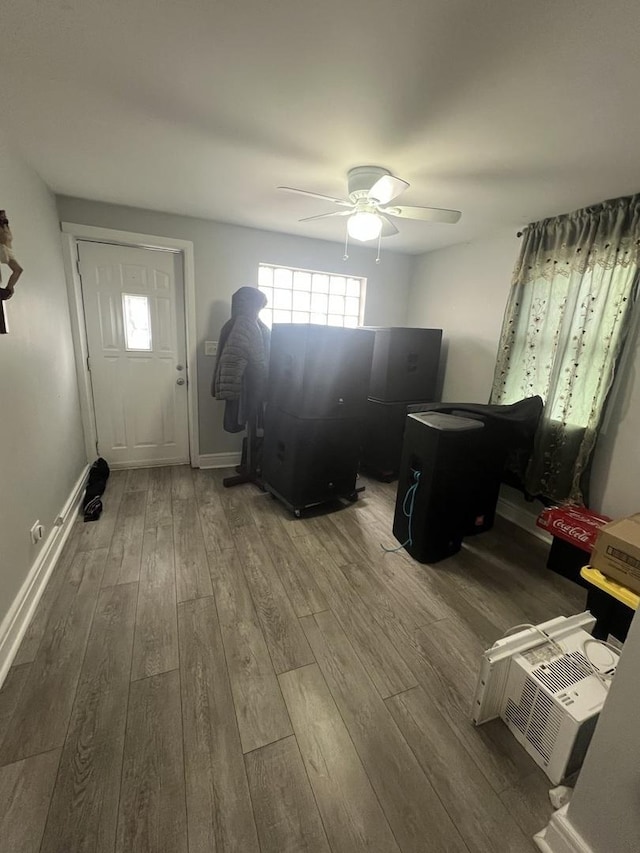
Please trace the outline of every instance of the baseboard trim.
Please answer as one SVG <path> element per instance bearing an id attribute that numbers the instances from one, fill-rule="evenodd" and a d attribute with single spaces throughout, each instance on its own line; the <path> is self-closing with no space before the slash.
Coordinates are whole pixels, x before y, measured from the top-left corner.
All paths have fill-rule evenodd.
<path id="1" fill-rule="evenodd" d="M 575 829 L 567 816 L 568 804 L 553 814 L 546 828 L 534 836 L 534 842 L 543 853 L 594 853 L 593 849 L 589 846 Z"/>
<path id="2" fill-rule="evenodd" d="M 538 527 L 535 523 L 535 517 L 530 513 L 520 507 L 499 496 L 497 506 L 497 513 L 504 518 L 510 521 L 543 541 L 548 544 L 551 544 L 552 538 L 547 532 Z"/>
<path id="3" fill-rule="evenodd" d="M 224 453 L 205 454 L 199 456 L 199 467 L 207 469 L 233 467 L 241 463 L 241 452 L 228 452 Z"/>
<path id="4" fill-rule="evenodd" d="M 88 464 L 82 472 L 58 516 L 60 523 L 52 528 L 15 599 L 0 626 L 0 688 L 8 672 L 49 578 L 58 560 L 63 547 L 69 536 L 81 503 L 89 469 Z"/>

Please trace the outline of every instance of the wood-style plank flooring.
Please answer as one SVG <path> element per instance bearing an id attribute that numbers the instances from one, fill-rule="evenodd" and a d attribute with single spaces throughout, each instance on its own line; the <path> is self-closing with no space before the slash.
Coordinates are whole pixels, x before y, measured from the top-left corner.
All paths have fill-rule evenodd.
<path id="1" fill-rule="evenodd" d="M 387 553 L 396 487 L 362 479 L 368 488 L 356 504 L 295 520 L 281 505 L 252 486 L 222 488 L 223 471 L 195 471 L 183 466 L 112 473 L 104 499 L 105 511 L 96 524 L 76 523 L 0 694 L 0 849 L 19 853 L 447 853 L 534 853 L 531 835 L 549 820 L 548 781 L 499 721 L 475 730 L 468 718 L 480 653 L 512 625 L 578 612 L 585 606 L 583 590 L 545 570 L 545 545 L 500 518 L 491 532 L 468 540 L 460 554 L 434 566 L 419 565 L 403 552 Z"/>

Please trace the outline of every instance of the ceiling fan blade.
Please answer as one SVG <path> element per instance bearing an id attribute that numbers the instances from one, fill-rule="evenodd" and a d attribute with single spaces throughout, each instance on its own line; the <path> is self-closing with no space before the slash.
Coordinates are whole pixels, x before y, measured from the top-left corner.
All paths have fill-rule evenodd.
<path id="1" fill-rule="evenodd" d="M 386 204 L 397 197 L 409 187 L 409 183 L 392 175 L 385 175 L 374 184 L 369 191 L 368 195 L 369 199 L 374 200 L 379 204 Z"/>
<path id="2" fill-rule="evenodd" d="M 301 222 L 314 220 L 323 218 L 339 216 L 347 216 L 351 215 L 352 211 L 350 209 L 345 211 L 335 211 L 303 218 L 298 220 Z"/>
<path id="3" fill-rule="evenodd" d="M 381 235 L 383 238 L 393 236 L 399 233 L 398 229 L 392 221 L 385 216 L 380 214 L 380 217 L 383 221 L 383 225 Z"/>
<path id="4" fill-rule="evenodd" d="M 453 224 L 457 223 L 462 215 L 460 211 L 425 207 L 407 206 L 395 206 L 391 207 L 381 208 L 381 213 L 397 217 L 433 222 L 448 223 Z"/>
<path id="5" fill-rule="evenodd" d="M 277 189 L 314 198 L 332 202 L 333 203 L 344 206 L 351 206 L 352 202 L 342 199 L 340 199 L 317 193 L 295 188 L 282 186 L 278 186 Z"/>

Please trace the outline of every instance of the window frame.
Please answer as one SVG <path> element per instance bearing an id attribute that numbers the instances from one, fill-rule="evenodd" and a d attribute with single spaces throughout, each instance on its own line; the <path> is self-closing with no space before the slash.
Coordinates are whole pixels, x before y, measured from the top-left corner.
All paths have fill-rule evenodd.
<path id="1" fill-rule="evenodd" d="M 360 282 L 360 288 L 359 297 L 352 297 L 359 300 L 356 328 L 364 326 L 364 315 L 366 299 L 367 281 L 366 276 L 345 274 L 344 272 L 337 272 L 289 266 L 285 264 L 276 264 L 264 262 L 258 262 L 258 288 L 261 292 L 265 292 L 260 284 L 260 275 L 262 268 L 271 270 L 272 282 L 274 282 L 276 270 L 285 270 L 291 274 L 291 286 L 286 288 L 276 288 L 272 283 L 270 290 L 281 289 L 289 290 L 292 294 L 296 292 L 293 286 L 294 274 L 299 273 L 307 274 L 311 276 L 310 288 L 309 292 L 313 294 L 313 276 L 325 276 L 329 278 L 327 297 L 330 296 L 331 279 L 336 278 Z M 294 309 L 292 304 L 291 308 L 276 309 L 271 302 L 267 307 L 273 311 L 278 310 L 287 311 L 291 317 L 288 323 L 293 324 L 299 321 L 293 319 Z M 339 325 L 329 323 L 330 313 L 327 306 L 327 310 L 323 312 L 315 312 L 319 314 L 323 313 L 326 317 L 326 321 L 323 325 L 331 326 L 335 328 L 355 328 L 351 326 Z M 333 312 L 334 316 L 341 316 L 344 322 L 344 317 L 353 317 L 353 314 L 347 314 L 344 310 L 340 312 Z M 307 311 L 300 312 L 309 314 L 309 318 L 314 313 L 311 308 Z M 272 320 L 272 327 L 276 321 Z M 312 323 L 311 318 L 307 322 Z"/>

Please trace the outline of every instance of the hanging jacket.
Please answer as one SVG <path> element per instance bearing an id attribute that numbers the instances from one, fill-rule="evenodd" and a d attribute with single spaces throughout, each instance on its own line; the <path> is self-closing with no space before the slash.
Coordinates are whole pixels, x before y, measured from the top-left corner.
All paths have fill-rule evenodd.
<path id="1" fill-rule="evenodd" d="M 250 392 L 252 397 L 262 397 L 266 383 L 268 360 L 268 347 L 269 329 L 258 319 L 258 315 L 267 302 L 266 296 L 255 287 L 241 287 L 232 297 L 231 319 L 226 323 L 221 332 L 212 386 L 212 395 L 221 400 L 239 400 L 244 390 Z"/>

